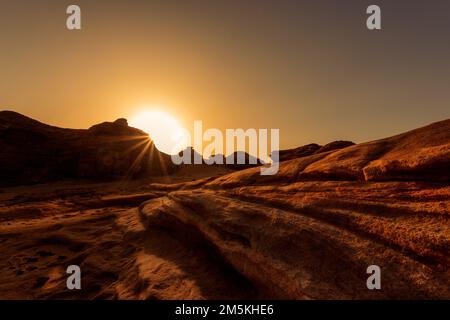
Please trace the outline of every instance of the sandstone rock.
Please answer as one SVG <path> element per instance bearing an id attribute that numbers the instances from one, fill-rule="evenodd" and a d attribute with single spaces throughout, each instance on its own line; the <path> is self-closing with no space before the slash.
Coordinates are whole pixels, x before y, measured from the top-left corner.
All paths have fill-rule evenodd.
<path id="1" fill-rule="evenodd" d="M 296 299 L 447 299 L 450 295 L 450 226 L 447 221 L 450 216 L 449 154 L 450 121 L 446 120 L 393 137 L 353 146 L 345 142 L 336 144 L 345 148 L 336 151 L 332 145 L 314 154 L 282 162 L 278 174 L 271 176 L 261 176 L 257 167 L 228 174 L 210 181 L 202 181 L 193 189 L 180 185 L 169 191 L 167 196 L 145 202 L 140 208 L 140 216 L 146 228 L 157 228 L 201 239 L 215 250 L 230 265 L 254 285 L 262 297 Z M 368 291 L 364 284 L 367 278 L 366 267 L 374 264 L 381 267 L 383 280 L 383 290 Z"/>
<path id="2" fill-rule="evenodd" d="M 448 194 L 449 188 L 416 196 L 413 191 L 424 188 L 406 183 L 374 183 L 362 189 L 358 183 L 336 182 L 303 182 L 282 187 L 269 186 L 253 187 L 240 187 L 224 191 L 193 190 L 171 192 L 166 197 L 150 200 L 140 206 L 140 215 L 146 229 L 156 228 L 184 238 L 184 243 L 195 248 L 198 241 L 205 243 L 215 250 L 234 269 L 252 282 L 262 297 L 278 299 L 448 299 L 450 295 L 448 243 L 450 239 L 450 230 L 445 217 L 417 204 L 425 204 L 438 194 Z M 368 290 L 365 286 L 367 277 L 366 268 L 374 263 L 382 268 L 383 290 Z M 388 201 L 381 196 L 386 193 L 394 196 Z"/>
<path id="3" fill-rule="evenodd" d="M 408 181 L 450 181 L 450 120 L 445 120 L 431 125 L 388 138 L 349 146 L 339 150 L 334 150 L 317 153 L 307 156 L 281 162 L 279 172 L 273 176 L 259 176 L 259 168 L 252 168 L 236 173 L 229 174 L 207 184 L 213 188 L 227 187 L 239 185 L 241 180 L 248 184 L 285 183 L 296 181 L 314 180 L 385 181 L 395 180 Z"/>
<path id="4" fill-rule="evenodd" d="M 354 179 L 370 181 L 375 180 L 407 180 L 450 181 L 450 120 L 446 120 L 388 138 L 351 146 L 335 152 L 325 158 L 310 165 L 299 175 L 304 178 L 335 179 Z"/>

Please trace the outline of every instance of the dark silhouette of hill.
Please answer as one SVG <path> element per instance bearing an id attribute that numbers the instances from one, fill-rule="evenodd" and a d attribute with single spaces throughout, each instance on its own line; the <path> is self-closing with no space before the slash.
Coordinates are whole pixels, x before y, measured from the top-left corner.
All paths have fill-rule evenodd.
<path id="1" fill-rule="evenodd" d="M 344 141 L 338 140 L 340 141 L 334 141 L 327 144 L 323 146 L 313 143 L 298 147 L 293 149 L 281 150 L 279 152 L 279 162 L 298 158 L 329 151 L 341 149 L 350 146 L 354 145 L 355 143 L 348 141 Z"/>
<path id="2" fill-rule="evenodd" d="M 184 157 L 182 156 L 186 153 L 190 156 L 186 156 L 186 159 L 190 158 L 190 164 L 194 164 L 194 161 L 196 158 L 201 160 L 201 164 L 205 164 L 217 166 L 223 165 L 230 169 L 235 170 L 241 170 L 257 166 L 264 164 L 261 160 L 243 151 L 236 151 L 226 157 L 222 154 L 213 155 L 208 159 L 203 158 L 203 156 L 192 147 L 188 147 L 183 150 L 179 152 L 179 156 Z M 213 163 L 213 157 L 216 159 L 221 157 L 222 163 Z"/>
<path id="3" fill-rule="evenodd" d="M 146 174 L 155 175 L 162 175 L 172 172 L 175 168 L 169 156 L 157 150 L 149 136 L 144 132 L 138 129 L 129 127 L 125 119 L 119 119 L 113 122 L 106 122 L 92 126 L 88 129 L 68 129 L 47 125 L 12 111 L 0 111 L 0 185 L 14 185 L 38 183 L 67 179 L 97 179 L 130 178 Z"/>

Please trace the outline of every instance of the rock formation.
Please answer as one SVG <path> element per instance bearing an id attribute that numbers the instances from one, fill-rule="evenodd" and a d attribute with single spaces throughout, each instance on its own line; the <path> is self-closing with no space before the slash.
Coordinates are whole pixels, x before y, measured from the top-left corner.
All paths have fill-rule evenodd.
<path id="1" fill-rule="evenodd" d="M 160 228 L 201 240 L 210 246 L 235 270 L 251 282 L 262 297 L 302 299 L 450 299 L 450 170 L 450 119 L 389 138 L 347 147 L 340 150 L 326 151 L 282 162 L 277 176 L 260 176 L 258 167 L 232 173 L 201 184 L 188 184 L 162 197 L 150 200 L 140 206 L 140 216 L 145 228 Z M 383 276 L 383 290 L 368 290 L 366 286 L 366 268 L 371 265 L 380 266 Z"/>
<path id="2" fill-rule="evenodd" d="M 87 130 L 75 129 L 65 129 L 47 125 L 11 111 L 1 111 L 0 116 L 0 185 L 14 185 L 46 182 L 67 179 L 105 179 L 141 176 L 145 174 L 154 175 L 166 174 L 174 170 L 172 163 L 169 156 L 158 151 L 147 134 L 140 130 L 128 126 L 126 119 L 119 119 L 114 122 L 106 122 L 93 126 Z"/>
<path id="3" fill-rule="evenodd" d="M 28 186 L 25 192 L 7 188 L 0 190 L 0 298 L 9 299 L 319 299 L 450 299 L 450 119 L 388 138 L 355 145 L 338 142 L 321 150 L 319 145 L 311 145 L 297 150 L 299 157 L 281 162 L 278 175 L 262 177 L 258 167 L 237 171 L 226 170 L 219 178 L 215 173 L 197 180 L 188 175 L 177 183 L 129 184 L 125 188 L 112 182 L 96 185 L 82 183 L 66 185 L 55 184 Z M 102 124 L 87 130 L 67 130 L 42 125 L 24 117 L 2 113 L 0 128 L 2 145 L 14 151 L 18 164 L 13 168 L 20 177 L 20 166 L 29 172 L 42 172 L 24 161 L 19 148 L 5 144 L 4 136 L 35 152 L 26 155 L 39 160 L 39 149 L 33 144 L 45 146 L 46 155 L 50 149 L 49 137 L 59 134 L 58 140 L 90 154 L 89 159 L 104 159 L 94 151 L 110 140 L 125 137 L 140 137 L 142 133 L 127 127 L 125 121 Z M 83 290 L 67 290 L 64 265 L 77 264 L 83 271 Z M 366 287 L 368 266 L 379 265 L 381 272 L 381 290 L 370 290 Z M 205 164 L 190 167 L 204 171 Z M 56 150 L 68 150 L 56 144 Z M 180 170 L 174 175 L 187 174 Z M 30 131 L 16 130 L 25 127 Z"/>
<path id="4" fill-rule="evenodd" d="M 329 151 L 341 149 L 350 146 L 354 145 L 355 143 L 348 141 L 344 141 L 338 140 L 340 141 L 334 141 L 327 144 L 323 146 L 316 144 L 315 143 L 302 146 L 297 148 L 284 150 L 279 150 L 279 162 L 298 158 Z"/>

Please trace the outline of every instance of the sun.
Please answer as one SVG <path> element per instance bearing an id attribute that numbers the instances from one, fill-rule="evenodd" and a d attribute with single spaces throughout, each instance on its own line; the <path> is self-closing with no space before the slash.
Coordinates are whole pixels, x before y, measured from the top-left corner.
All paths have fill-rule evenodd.
<path id="1" fill-rule="evenodd" d="M 178 120 L 169 114 L 158 110 L 149 110 L 136 114 L 130 121 L 130 126 L 140 129 L 148 133 L 158 150 L 168 154 L 175 154 L 187 147 L 187 130 L 180 124 Z"/>

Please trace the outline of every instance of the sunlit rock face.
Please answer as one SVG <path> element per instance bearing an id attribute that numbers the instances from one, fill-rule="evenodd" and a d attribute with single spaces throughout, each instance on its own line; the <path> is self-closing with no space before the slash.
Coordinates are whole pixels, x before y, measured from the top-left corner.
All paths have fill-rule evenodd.
<path id="1" fill-rule="evenodd" d="M 152 191 L 167 191 L 166 196 L 149 199 L 139 207 L 140 220 L 146 230 L 159 230 L 174 236 L 192 249 L 200 246 L 191 239 L 197 239 L 220 256 L 225 265 L 230 266 L 254 286 L 258 297 L 277 299 L 450 299 L 450 259 L 449 254 L 450 232 L 450 180 L 449 173 L 450 119 L 391 137 L 356 145 L 338 141 L 320 153 L 318 146 L 310 145 L 296 151 L 303 156 L 281 162 L 278 175 L 261 176 L 257 167 L 230 173 L 217 178 L 178 185 L 171 190 L 154 184 Z M 382 269 L 382 290 L 366 290 L 367 267 L 375 264 Z M 162 295 L 167 292 L 146 290 L 143 295 Z M 173 272 L 164 278 L 171 279 L 177 275 Z M 154 277 L 154 272 L 148 272 L 145 277 Z M 294 149 L 284 155 L 295 154 Z"/>
<path id="2" fill-rule="evenodd" d="M 0 185 L 14 185 L 45 182 L 58 180 L 83 178 L 94 179 L 131 178 L 146 175 L 156 175 L 167 174 L 174 170 L 170 157 L 158 151 L 147 134 L 140 130 L 128 126 L 126 119 L 119 119 L 114 122 L 106 122 L 93 126 L 87 130 L 58 128 L 44 124 L 14 112 L 2 111 L 0 115 L 0 179 Z"/>

